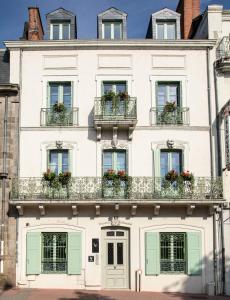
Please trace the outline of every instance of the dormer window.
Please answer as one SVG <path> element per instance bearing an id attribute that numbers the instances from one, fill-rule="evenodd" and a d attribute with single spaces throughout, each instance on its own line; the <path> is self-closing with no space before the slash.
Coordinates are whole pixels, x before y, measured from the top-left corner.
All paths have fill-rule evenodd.
<path id="1" fill-rule="evenodd" d="M 163 39 L 161 40 L 170 39 L 176 39 L 176 22 L 174 21 L 157 21 L 156 24 L 156 29 L 157 39 Z"/>
<path id="2" fill-rule="evenodd" d="M 102 24 L 102 38 L 105 39 L 122 39 L 122 22 L 120 21 L 112 21 L 114 22 L 108 21 L 103 21 Z"/>
<path id="3" fill-rule="evenodd" d="M 70 39 L 70 22 L 66 21 L 67 22 L 55 22 L 51 23 L 50 39 L 57 40 L 65 40 Z"/>

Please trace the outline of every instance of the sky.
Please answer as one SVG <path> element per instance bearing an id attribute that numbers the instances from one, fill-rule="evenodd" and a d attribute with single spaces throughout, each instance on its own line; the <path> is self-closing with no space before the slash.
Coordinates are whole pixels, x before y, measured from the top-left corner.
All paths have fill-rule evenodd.
<path id="1" fill-rule="evenodd" d="M 78 39 L 89 39 L 96 38 L 97 20 L 97 14 L 112 6 L 125 11 L 128 15 L 128 38 L 144 38 L 146 34 L 150 15 L 154 12 L 166 7 L 175 10 L 179 0 L 0 0 L 0 47 L 4 47 L 2 41 L 7 40 L 16 40 L 22 36 L 24 23 L 28 18 L 28 6 L 35 6 L 39 7 L 43 23 L 44 30 L 46 30 L 46 26 L 45 15 L 50 12 L 60 7 L 62 7 L 73 12 L 77 17 Z M 230 0 L 201 0 L 201 10 L 203 11 L 209 4 L 223 4 L 225 9 L 230 9 Z"/>

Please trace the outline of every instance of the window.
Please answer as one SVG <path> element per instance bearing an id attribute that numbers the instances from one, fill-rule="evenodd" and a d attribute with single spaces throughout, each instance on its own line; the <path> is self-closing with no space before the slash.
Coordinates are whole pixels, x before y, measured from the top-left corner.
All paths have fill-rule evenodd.
<path id="1" fill-rule="evenodd" d="M 117 151 L 105 150 L 103 153 L 103 174 L 109 170 L 110 169 L 117 171 L 123 170 L 127 172 L 126 159 L 126 151 Z"/>
<path id="2" fill-rule="evenodd" d="M 106 21 L 102 22 L 102 38 L 105 39 L 122 39 L 122 22 L 120 21 L 115 21 L 111 22 L 109 21 Z"/>
<path id="3" fill-rule="evenodd" d="M 47 104 L 51 107 L 57 103 L 63 103 L 67 108 L 72 106 L 72 87 L 71 82 L 49 82 L 48 87 L 48 97 L 49 103 Z"/>
<path id="4" fill-rule="evenodd" d="M 180 106 L 181 99 L 180 90 L 180 82 L 157 82 L 156 94 L 157 100 L 157 107 L 166 106 L 164 105 L 168 102 L 172 103 L 175 102 L 176 106 Z"/>
<path id="5" fill-rule="evenodd" d="M 49 153 L 48 168 L 57 175 L 61 173 L 69 171 L 69 151 L 67 150 L 50 150 Z"/>
<path id="6" fill-rule="evenodd" d="M 67 271 L 67 233 L 42 233 L 42 273 L 66 273 Z"/>
<path id="7" fill-rule="evenodd" d="M 156 25 L 157 27 L 157 39 L 163 39 L 161 40 L 168 39 L 176 39 L 176 22 L 174 21 L 157 21 Z"/>
<path id="8" fill-rule="evenodd" d="M 60 22 L 62 23 L 56 22 L 55 22 L 51 23 L 50 39 L 57 40 L 65 40 L 70 39 L 70 22 Z"/>
<path id="9" fill-rule="evenodd" d="M 163 273 L 186 273 L 186 237 L 185 233 L 160 233 L 160 272 Z"/>
<path id="10" fill-rule="evenodd" d="M 161 177 L 165 177 L 165 176 L 170 170 L 174 170 L 178 173 L 181 173 L 183 168 L 182 167 L 182 151 L 180 150 L 161 150 L 160 155 L 160 173 Z"/>

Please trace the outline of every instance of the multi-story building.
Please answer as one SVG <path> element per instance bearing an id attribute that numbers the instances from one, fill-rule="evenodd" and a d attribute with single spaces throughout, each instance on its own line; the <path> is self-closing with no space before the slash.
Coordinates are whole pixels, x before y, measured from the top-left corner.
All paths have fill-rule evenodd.
<path id="1" fill-rule="evenodd" d="M 19 89 L 18 84 L 10 84 L 9 79 L 9 73 L 10 69 L 9 64 L 9 53 L 4 50 L 0 50 L 0 131 L 0 197 L 0 247 L 0 286 L 2 287 L 16 284 L 16 222 L 17 212 L 14 207 L 9 208 L 10 178 L 18 176 L 18 160 L 19 120 L 18 118 L 19 114 Z"/>
<path id="2" fill-rule="evenodd" d="M 214 163 L 213 130 L 211 106 L 213 100 L 210 90 L 212 84 L 210 54 L 216 43 L 216 39 L 187 39 L 194 34 L 196 19 L 200 13 L 198 0 L 184 0 L 179 3 L 177 13 L 166 8 L 151 15 L 146 39 L 134 40 L 127 39 L 127 14 L 113 7 L 98 15 L 98 40 L 77 40 L 76 18 L 74 14 L 61 8 L 47 14 L 47 29 L 44 33 L 38 8 L 29 7 L 29 20 L 25 27 L 22 40 L 4 42 L 11 55 L 10 82 L 21 85 L 19 176 L 13 180 L 10 204 L 18 210 L 17 286 L 22 287 L 41 288 L 84 288 L 93 289 L 112 288 L 151 291 L 171 291 L 203 293 L 215 288 L 217 294 L 221 289 L 221 274 L 219 264 L 218 230 L 213 230 L 216 226 L 216 216 L 225 202 L 222 185 Z"/>
<path id="3" fill-rule="evenodd" d="M 222 232 L 221 247 L 223 255 L 223 285 L 225 293 L 229 295 L 230 293 L 230 242 L 229 238 L 230 234 L 230 211 L 229 207 L 230 195 L 229 184 L 228 179 L 230 175 L 230 138 L 229 140 L 230 121 L 229 82 L 230 84 L 229 76 L 230 72 L 229 63 L 230 49 L 229 36 L 230 32 L 229 28 L 230 22 L 230 10 L 224 10 L 222 5 L 210 5 L 199 20 L 196 32 L 194 36 L 196 38 L 209 39 L 217 39 L 217 44 L 212 51 L 211 58 L 211 62 L 213 69 L 213 74 L 212 89 L 216 93 L 212 95 L 215 99 L 213 110 L 212 121 L 215 133 L 214 136 L 215 154 L 216 160 L 220 175 L 223 168 L 224 174 L 223 178 L 225 186 L 225 199 L 228 201 L 223 209 L 223 213 L 221 219 Z"/>

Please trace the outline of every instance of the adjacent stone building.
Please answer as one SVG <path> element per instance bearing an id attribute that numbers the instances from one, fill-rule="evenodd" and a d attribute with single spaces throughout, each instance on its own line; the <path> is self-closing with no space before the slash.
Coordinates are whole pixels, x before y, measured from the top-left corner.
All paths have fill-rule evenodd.
<path id="1" fill-rule="evenodd" d="M 18 170 L 18 155 L 19 151 L 18 147 L 19 137 L 19 88 L 18 84 L 10 84 L 9 81 L 10 72 L 9 63 L 9 53 L 4 50 L 0 50 L 0 141 L 1 139 L 0 146 L 0 238 L 1 244 L 0 261 L 1 285 L 16 285 L 16 226 L 17 212 L 14 208 L 9 206 L 9 198 L 11 186 L 11 178 L 17 176 Z"/>

